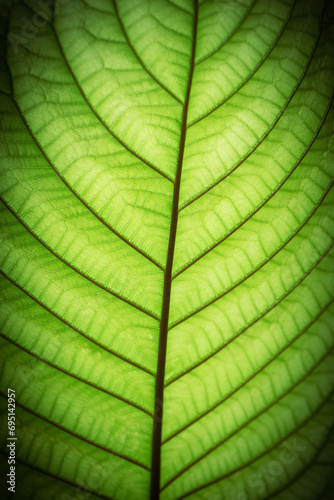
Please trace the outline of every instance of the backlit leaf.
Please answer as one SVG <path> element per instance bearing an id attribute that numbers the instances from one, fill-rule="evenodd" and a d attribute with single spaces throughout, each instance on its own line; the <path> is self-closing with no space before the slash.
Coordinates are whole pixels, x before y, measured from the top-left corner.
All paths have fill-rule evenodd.
<path id="1" fill-rule="evenodd" d="M 333 315 L 333 87 L 334 75 L 333 2 L 327 0 L 55 0 L 1 1 L 2 52 L 0 78 L 1 192 L 1 437 L 4 498 L 13 498 L 6 475 L 9 471 L 7 389 L 16 393 L 16 493 L 18 500 L 72 499 L 149 500 L 331 500 L 333 492 Z"/>

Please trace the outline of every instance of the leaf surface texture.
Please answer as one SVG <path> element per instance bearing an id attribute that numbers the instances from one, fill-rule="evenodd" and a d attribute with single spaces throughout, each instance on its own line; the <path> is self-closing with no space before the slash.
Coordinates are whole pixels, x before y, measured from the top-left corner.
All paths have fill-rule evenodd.
<path id="1" fill-rule="evenodd" d="M 79 0 L 10 2 L 1 0 L 2 53 L 0 78 L 1 126 L 1 353 L 2 461 L 7 468 L 7 387 L 16 390 L 17 484 L 20 499 L 70 499 L 82 495 L 113 500 L 191 500 L 329 500 L 333 491 L 333 313 L 333 129 L 333 6 L 330 1 L 298 0 L 215 1 L 197 0 Z"/>

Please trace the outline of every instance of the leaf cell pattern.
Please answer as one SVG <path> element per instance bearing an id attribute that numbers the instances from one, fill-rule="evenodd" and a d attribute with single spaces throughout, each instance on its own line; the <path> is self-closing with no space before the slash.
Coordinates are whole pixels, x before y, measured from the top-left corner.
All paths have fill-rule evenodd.
<path id="1" fill-rule="evenodd" d="M 333 152 L 334 10 L 331 1 L 297 0 L 55 0 L 1 1 L 1 158 L 1 414 L 1 461 L 7 469 L 7 387 L 16 390 L 17 461 L 16 466 L 18 499 L 29 500 L 89 498 L 111 500 L 220 500 L 331 500 L 334 489 L 332 478 L 334 442 L 333 283 Z"/>

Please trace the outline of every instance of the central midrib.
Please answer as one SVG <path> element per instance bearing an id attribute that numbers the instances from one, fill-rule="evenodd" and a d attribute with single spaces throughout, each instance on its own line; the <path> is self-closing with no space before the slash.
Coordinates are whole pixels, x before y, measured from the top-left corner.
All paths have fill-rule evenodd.
<path id="1" fill-rule="evenodd" d="M 180 185 L 184 153 L 187 125 L 187 118 L 189 103 L 190 93 L 194 69 L 197 33 L 198 11 L 198 0 L 194 0 L 194 14 L 193 31 L 192 48 L 186 96 L 183 108 L 179 150 L 174 189 L 168 251 L 164 276 L 164 283 L 162 309 L 160 324 L 159 345 L 158 359 L 155 392 L 155 401 L 152 444 L 151 485 L 150 494 L 150 500 L 158 500 L 160 492 L 161 456 L 161 442 L 162 428 L 163 406 L 164 384 L 165 369 L 167 342 L 169 315 L 172 277 L 172 272 L 175 244 L 178 219 L 178 212 Z"/>

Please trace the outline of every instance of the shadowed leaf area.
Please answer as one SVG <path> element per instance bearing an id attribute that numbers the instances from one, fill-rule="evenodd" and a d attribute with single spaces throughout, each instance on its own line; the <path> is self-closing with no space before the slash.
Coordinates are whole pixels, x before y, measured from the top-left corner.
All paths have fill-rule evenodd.
<path id="1" fill-rule="evenodd" d="M 0 79 L 1 303 L 0 310 L 1 498 L 21 500 L 331 500 L 334 496 L 334 395 L 333 164 L 334 3 L 329 0 L 0 0 L 1 48 Z M 8 389 L 15 391 L 15 412 L 9 410 Z"/>

